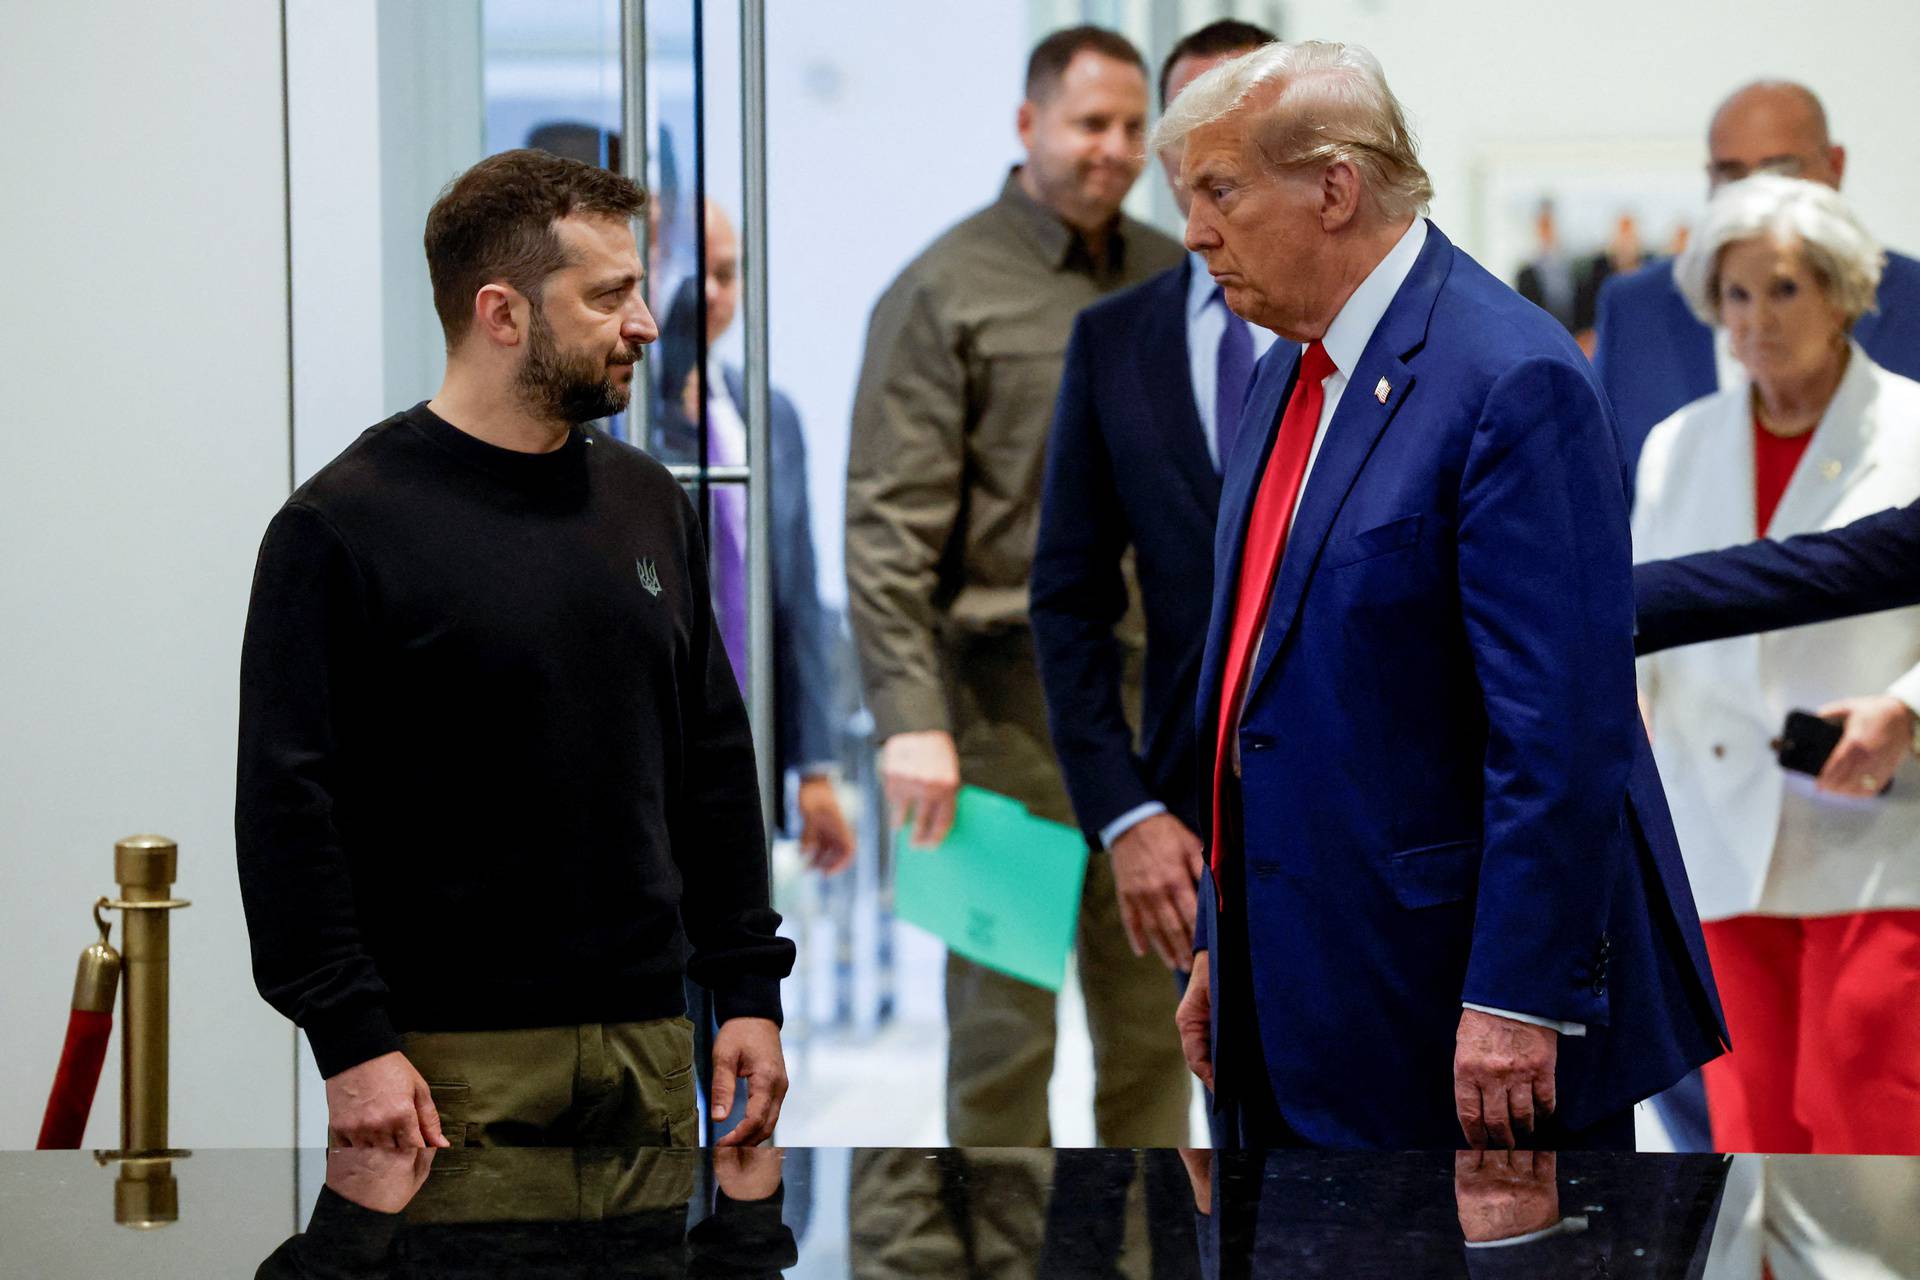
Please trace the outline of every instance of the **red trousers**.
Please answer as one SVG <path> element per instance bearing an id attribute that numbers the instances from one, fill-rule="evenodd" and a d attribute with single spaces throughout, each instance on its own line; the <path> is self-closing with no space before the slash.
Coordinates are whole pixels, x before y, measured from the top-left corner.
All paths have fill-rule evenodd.
<path id="1" fill-rule="evenodd" d="M 1714 1145 L 1722 1152 L 1920 1155 L 1920 911 L 1900 910 L 1813 917 L 1744 916 L 1704 924 L 1705 937 L 1734 1049 L 1704 1068 Z"/>

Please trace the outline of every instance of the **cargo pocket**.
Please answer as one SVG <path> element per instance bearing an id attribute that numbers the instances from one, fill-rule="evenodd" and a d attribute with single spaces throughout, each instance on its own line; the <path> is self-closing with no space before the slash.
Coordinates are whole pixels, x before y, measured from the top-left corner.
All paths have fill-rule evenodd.
<path id="1" fill-rule="evenodd" d="M 1416 909 L 1463 901 L 1473 893 L 1477 882 L 1481 842 L 1477 838 L 1413 848 L 1390 855 L 1387 864 L 1389 884 L 1396 899 L 1403 908 Z"/>
<path id="2" fill-rule="evenodd" d="M 471 1091 L 468 1083 L 428 1080 L 428 1087 L 433 1104 L 439 1117 L 442 1134 L 452 1148 L 458 1148 L 468 1145 L 470 1122 L 470 1107 Z"/>
<path id="3" fill-rule="evenodd" d="M 689 1147 L 698 1145 L 697 1096 L 694 1067 L 694 1027 L 689 1019 L 678 1017 L 664 1020 L 647 1029 L 647 1037 L 651 1042 L 649 1053 L 657 1070 L 657 1103 L 663 1139 L 667 1145 Z"/>

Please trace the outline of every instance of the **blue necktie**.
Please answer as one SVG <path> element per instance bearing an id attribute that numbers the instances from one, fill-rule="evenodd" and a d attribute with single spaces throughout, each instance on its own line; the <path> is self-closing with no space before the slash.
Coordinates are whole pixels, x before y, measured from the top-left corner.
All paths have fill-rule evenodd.
<path id="1" fill-rule="evenodd" d="M 1215 438 L 1218 470 L 1224 472 L 1239 431 L 1245 400 L 1249 390 L 1254 366 L 1253 343 L 1249 327 L 1244 320 L 1227 308 L 1221 293 L 1216 287 L 1215 296 L 1226 313 L 1227 319 L 1216 356 Z"/>

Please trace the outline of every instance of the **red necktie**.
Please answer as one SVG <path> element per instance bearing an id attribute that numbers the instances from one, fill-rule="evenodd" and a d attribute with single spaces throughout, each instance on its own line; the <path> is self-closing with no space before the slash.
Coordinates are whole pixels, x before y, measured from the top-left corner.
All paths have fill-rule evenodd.
<path id="1" fill-rule="evenodd" d="M 1336 367 L 1317 339 L 1306 347 L 1253 503 L 1242 552 L 1220 694 L 1216 755 L 1211 864 L 1218 892 L 1223 847 L 1225 775 L 1233 764 L 1232 739 L 1240 720 L 1240 705 L 1266 615 L 1272 586 L 1286 545 L 1290 525 L 1312 449 L 1324 403 L 1323 381 Z"/>

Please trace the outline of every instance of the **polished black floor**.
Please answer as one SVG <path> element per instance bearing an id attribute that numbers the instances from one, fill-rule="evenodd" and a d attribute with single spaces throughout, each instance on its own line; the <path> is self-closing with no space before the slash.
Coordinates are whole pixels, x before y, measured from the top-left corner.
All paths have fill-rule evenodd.
<path id="1" fill-rule="evenodd" d="M 11 1277 L 671 1277 L 1285 1277 L 1753 1277 L 1882 1277 L 1920 1277 L 1920 1160 L 1885 1158 L 1559 1155 L 1475 1156 L 1076 1150 L 761 1150 L 749 1152 L 560 1150 L 401 1152 L 200 1151 L 163 1162 L 124 1163 L 86 1153 L 0 1153 L 0 1275 Z"/>

